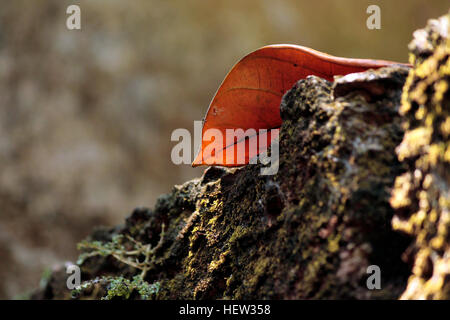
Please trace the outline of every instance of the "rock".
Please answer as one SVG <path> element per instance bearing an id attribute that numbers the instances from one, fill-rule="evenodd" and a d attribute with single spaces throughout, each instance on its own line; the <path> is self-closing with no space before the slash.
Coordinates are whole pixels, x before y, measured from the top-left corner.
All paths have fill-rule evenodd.
<path id="1" fill-rule="evenodd" d="M 403 117 L 403 126 L 406 131 L 403 141 L 397 148 L 398 158 L 407 165 L 407 171 L 396 179 L 394 192 L 391 201 L 392 206 L 398 210 L 393 221 L 393 228 L 414 236 L 414 242 L 405 255 L 405 260 L 413 261 L 414 265 L 407 288 L 400 298 L 407 299 L 450 299 L 450 233 L 450 145 L 449 141 L 450 131 L 450 35 L 450 13 L 438 19 L 429 21 L 427 27 L 414 33 L 414 40 L 408 45 L 412 52 L 411 61 L 415 66 L 409 75 L 404 88 L 400 112 Z"/>
<path id="2" fill-rule="evenodd" d="M 343 87 L 342 82 L 332 83 L 316 77 L 301 80 L 282 98 L 281 113 L 284 121 L 280 138 L 280 165 L 278 175 L 262 177 L 258 164 L 236 169 L 207 168 L 202 178 L 175 187 L 172 193 L 159 198 L 154 210 L 136 209 L 123 227 L 95 233 L 89 241 L 105 244 L 118 235 L 131 236 L 135 241 L 157 247 L 164 224 L 164 237 L 145 276 L 147 283 L 159 282 L 160 288 L 153 298 L 162 299 L 184 298 L 188 299 L 337 298 L 397 298 L 404 289 L 409 272 L 401 257 L 410 240 L 392 230 L 390 224 L 394 211 L 389 204 L 390 191 L 396 176 L 404 172 L 405 168 L 395 157 L 395 148 L 402 140 L 401 118 L 398 113 L 402 86 L 409 70 L 403 67 L 393 67 L 354 75 L 354 81 L 369 87 L 376 81 L 378 86 L 389 83 L 374 99 L 367 100 L 368 94 L 348 89 L 348 94 L 333 98 L 334 89 Z M 140 271 L 115 259 L 110 254 L 87 257 L 80 265 L 83 272 L 83 281 L 106 275 L 130 278 Z M 368 266 L 374 264 L 381 267 L 383 280 L 383 290 L 368 290 L 366 284 Z M 95 290 L 82 292 L 81 297 L 91 295 Z M 97 290 L 98 298 L 107 291 Z M 123 245 L 133 248 L 128 239 Z M 86 253 L 92 251 L 93 247 L 85 248 Z"/>
<path id="3" fill-rule="evenodd" d="M 174 187 L 171 193 L 160 197 L 154 209 L 137 208 L 121 227 L 99 230 L 79 245 L 82 252 L 79 262 L 84 285 L 71 294 L 57 273 L 34 294 L 33 298 L 64 298 L 197 299 L 346 299 L 449 298 L 449 236 L 449 166 L 449 41 L 444 26 L 449 21 L 448 16 L 429 23 L 427 28 L 415 34 L 416 38 L 410 46 L 413 55 L 414 71 L 399 65 L 338 78 L 334 83 L 312 76 L 298 82 L 284 95 L 280 108 L 283 123 L 280 133 L 279 172 L 272 176 L 260 176 L 260 165 L 248 165 L 238 169 L 207 168 L 201 178 Z M 381 272 L 381 289 L 369 290 L 368 279 L 375 265 Z"/>

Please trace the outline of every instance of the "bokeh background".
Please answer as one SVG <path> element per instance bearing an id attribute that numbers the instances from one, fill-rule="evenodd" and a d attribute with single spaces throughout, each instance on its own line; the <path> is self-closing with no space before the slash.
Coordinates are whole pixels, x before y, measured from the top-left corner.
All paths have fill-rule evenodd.
<path id="1" fill-rule="evenodd" d="M 442 15 L 449 10 L 448 0 L 368 1 L 363 0 L 345 1 L 201 0 L 84 0 L 0 0 L 0 298 L 21 297 L 38 284 L 41 275 L 48 268 L 77 257 L 76 243 L 90 233 L 95 226 L 120 224 L 127 214 L 136 206 L 152 206 L 159 195 L 170 191 L 171 187 L 201 174 L 203 169 L 194 169 L 187 165 L 175 166 L 170 159 L 170 152 L 175 143 L 170 141 L 170 134 L 176 128 L 193 129 L 193 121 L 202 118 L 215 91 L 227 72 L 237 60 L 249 52 L 264 45 L 276 43 L 300 44 L 338 56 L 387 59 L 407 62 L 407 46 L 415 29 L 423 27 L 428 19 Z M 66 27 L 66 7 L 77 3 L 81 8 L 82 31 L 69 31 Z M 382 30 L 367 30 L 366 25 L 366 9 L 372 3 L 381 7 Z"/>

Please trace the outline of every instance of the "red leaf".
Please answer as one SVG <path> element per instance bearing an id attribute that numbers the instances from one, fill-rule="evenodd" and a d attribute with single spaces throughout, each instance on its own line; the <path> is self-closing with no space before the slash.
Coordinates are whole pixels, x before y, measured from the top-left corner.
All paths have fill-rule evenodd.
<path id="1" fill-rule="evenodd" d="M 246 164 L 256 155 L 265 151 L 277 134 L 269 134 L 263 139 L 259 138 L 262 143 L 257 150 L 246 150 L 244 161 L 238 161 L 237 156 L 238 148 L 247 147 L 258 140 L 258 130 L 280 128 L 282 121 L 280 116 L 279 107 L 283 94 L 288 90 L 300 79 L 313 75 L 332 81 L 334 76 L 364 71 L 371 68 L 378 68 L 396 63 L 388 61 L 365 59 L 355 59 L 336 57 L 305 47 L 294 45 L 271 45 L 259 49 L 247 55 L 236 64 L 226 76 L 211 102 L 205 118 L 202 130 L 202 142 L 201 149 L 193 162 L 191 166 L 208 165 L 216 165 L 232 167 Z M 256 134 L 246 136 L 242 133 L 237 134 L 237 139 L 232 143 L 226 144 L 226 129 L 256 129 Z M 217 129 L 222 135 L 223 139 L 209 140 L 204 141 L 206 132 L 210 129 Z M 211 154 L 203 151 L 215 150 Z"/>

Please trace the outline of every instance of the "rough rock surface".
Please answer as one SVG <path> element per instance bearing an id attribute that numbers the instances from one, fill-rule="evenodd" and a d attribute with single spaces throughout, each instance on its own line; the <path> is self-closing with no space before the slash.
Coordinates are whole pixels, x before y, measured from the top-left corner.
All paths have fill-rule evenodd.
<path id="1" fill-rule="evenodd" d="M 412 53 L 411 60 L 414 68 L 409 75 L 404 90 L 400 112 L 404 120 L 403 126 L 406 131 L 402 142 L 397 149 L 398 156 L 408 167 L 407 172 L 397 178 L 391 204 L 399 210 L 393 221 L 393 229 L 403 231 L 414 236 L 415 241 L 405 254 L 405 258 L 414 261 L 413 273 L 408 282 L 408 287 L 401 297 L 407 299 L 450 299 L 450 148 L 449 138 L 450 134 L 450 13 L 437 20 L 430 20 L 426 28 L 415 32 L 414 39 L 409 46 Z"/>
<path id="2" fill-rule="evenodd" d="M 366 84 L 384 82 L 386 90 L 375 96 L 366 89 L 359 94 L 359 88 L 342 97 L 333 97 L 333 92 L 342 85 L 348 86 L 345 77 L 336 82 L 334 91 L 331 83 L 313 76 L 300 81 L 285 95 L 280 109 L 284 122 L 281 129 L 279 172 L 273 176 L 261 176 L 259 165 L 251 165 L 235 170 L 208 168 L 202 178 L 177 186 L 171 194 L 160 197 L 154 210 L 136 209 L 123 227 L 100 231 L 93 235 L 91 241 L 111 241 L 114 234 L 128 235 L 144 244 L 158 245 L 163 224 L 165 228 L 164 237 L 145 276 L 148 283 L 159 282 L 161 286 L 155 298 L 237 298 L 395 298 L 404 290 L 408 273 L 407 267 L 400 259 L 409 241 L 391 229 L 390 222 L 394 212 L 389 203 L 390 189 L 393 185 L 395 177 L 405 171 L 395 156 L 395 148 L 402 140 L 401 119 L 398 113 L 402 87 L 408 71 L 400 66 L 359 74 L 357 79 L 365 79 Z M 130 279 L 138 271 L 109 255 L 88 257 L 82 264 L 83 281 L 102 275 L 120 275 Z M 367 266 L 377 264 L 383 272 L 383 289 L 372 291 L 366 288 Z"/>
<path id="3" fill-rule="evenodd" d="M 160 197 L 154 209 L 135 209 L 124 225 L 109 229 L 100 229 L 79 246 L 83 252 L 78 263 L 81 267 L 84 285 L 74 293 L 66 288 L 67 276 L 63 267 L 54 271 L 34 294 L 33 298 L 100 298 L 207 299 L 387 299 L 424 297 L 429 298 L 448 298 L 448 248 L 449 116 L 449 43 L 442 25 L 448 22 L 448 16 L 426 28 L 411 46 L 416 69 L 408 74 L 408 67 L 396 66 L 342 77 L 331 83 L 316 77 L 301 80 L 284 96 L 281 106 L 283 122 L 280 134 L 279 172 L 272 176 L 260 176 L 260 165 L 250 165 L 237 169 L 208 168 L 200 179 L 193 180 L 174 188 L 172 193 Z M 367 267 L 375 264 L 381 269 L 381 290 L 369 290 Z M 406 86 L 401 104 L 402 89 L 408 76 Z M 435 33 L 445 34 L 439 38 Z"/>

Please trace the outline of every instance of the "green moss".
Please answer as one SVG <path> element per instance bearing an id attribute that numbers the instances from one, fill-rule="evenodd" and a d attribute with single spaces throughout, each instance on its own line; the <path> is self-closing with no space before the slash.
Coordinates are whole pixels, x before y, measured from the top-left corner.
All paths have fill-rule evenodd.
<path id="1" fill-rule="evenodd" d="M 216 168 L 208 168 L 202 177 L 174 188 L 173 192 L 159 198 L 154 211 L 132 215 L 125 226 L 108 231 L 100 237 L 91 240 L 82 248 L 87 255 L 80 261 L 84 274 L 92 280 L 107 270 L 109 274 L 129 279 L 141 272 L 132 265 L 121 262 L 116 256 L 136 249 L 136 243 L 158 249 L 151 251 L 147 272 L 143 278 L 149 283 L 159 282 L 160 286 L 155 299 L 247 299 L 370 298 L 371 294 L 364 285 L 365 268 L 370 264 L 379 264 L 383 271 L 383 280 L 390 289 L 382 294 L 381 298 L 395 298 L 400 294 L 408 276 L 399 257 L 406 245 L 402 238 L 390 229 L 390 221 L 393 214 L 387 190 L 393 186 L 394 177 L 404 169 L 393 155 L 396 145 L 403 139 L 398 112 L 401 88 L 407 72 L 402 67 L 393 67 L 383 71 L 368 71 L 367 87 L 373 85 L 372 81 L 388 81 L 385 94 L 369 102 L 354 93 L 345 97 L 333 98 L 333 84 L 316 76 L 301 80 L 283 98 L 281 114 L 284 121 L 280 133 L 280 168 L 275 176 L 260 176 L 260 164 L 231 170 Z M 113 288 L 111 296 L 135 298 L 135 293 L 129 290 L 127 281 L 118 281 Z M 374 251 L 364 256 L 359 249 L 367 242 Z M 159 236 L 163 225 L 167 226 L 163 237 Z M 146 260 L 144 254 L 137 259 Z M 137 243 L 125 236 L 131 236 Z"/>
<path id="2" fill-rule="evenodd" d="M 139 276 L 135 276 L 132 280 L 126 279 L 121 276 L 118 277 L 104 277 L 84 282 L 80 287 L 72 291 L 72 296 L 76 298 L 82 295 L 86 291 L 96 286 L 100 287 L 107 293 L 100 299 L 105 300 L 110 300 L 115 298 L 128 299 L 135 291 L 141 299 L 148 300 L 154 297 L 158 292 L 161 284 L 157 282 L 150 284 L 145 281 Z"/>

